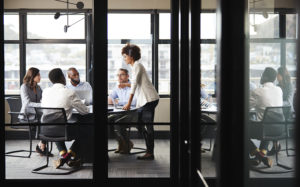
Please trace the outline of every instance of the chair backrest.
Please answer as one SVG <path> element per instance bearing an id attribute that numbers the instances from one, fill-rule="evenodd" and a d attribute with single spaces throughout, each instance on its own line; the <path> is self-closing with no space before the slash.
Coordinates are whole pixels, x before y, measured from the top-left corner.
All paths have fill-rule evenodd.
<path id="1" fill-rule="evenodd" d="M 11 112 L 17 112 L 14 114 L 10 114 L 11 116 L 11 124 L 15 124 L 19 122 L 18 114 L 16 113 L 19 113 L 21 109 L 22 105 L 21 98 L 16 96 L 17 97 L 9 97 L 5 98 L 9 106 L 10 113 Z"/>
<path id="2" fill-rule="evenodd" d="M 262 122 L 263 126 L 263 136 L 272 137 L 276 137 L 283 136 L 285 131 L 285 124 L 289 115 L 290 115 L 291 107 L 289 106 L 282 106 L 280 107 L 266 107 L 263 118 Z"/>
<path id="3" fill-rule="evenodd" d="M 44 139 L 51 140 L 51 138 L 56 139 L 60 138 L 64 139 L 68 139 L 68 136 L 66 128 L 67 120 L 66 113 L 64 109 L 65 108 L 58 108 L 38 107 L 34 107 L 36 114 L 36 118 L 38 119 L 38 123 L 43 124 L 38 126 L 37 129 L 36 137 L 40 139 Z"/>

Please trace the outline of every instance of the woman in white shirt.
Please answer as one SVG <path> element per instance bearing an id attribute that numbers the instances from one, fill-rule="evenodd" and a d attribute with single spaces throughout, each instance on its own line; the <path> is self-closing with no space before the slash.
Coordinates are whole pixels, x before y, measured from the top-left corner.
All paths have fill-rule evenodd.
<path id="1" fill-rule="evenodd" d="M 136 106 L 138 109 L 138 123 L 153 123 L 154 117 L 155 108 L 159 101 L 159 96 L 156 90 L 152 84 L 148 76 L 144 66 L 138 61 L 141 57 L 140 49 L 137 45 L 128 44 L 122 48 L 122 54 L 126 63 L 127 64 L 131 65 L 132 69 L 132 76 L 133 78 L 131 86 L 131 93 L 127 104 L 122 108 L 125 110 L 129 110 L 134 96 L 136 94 L 137 101 Z M 145 126 L 139 125 L 137 127 L 140 133 L 142 133 L 145 139 L 146 143 L 147 151 L 145 155 L 137 158 L 143 160 L 154 160 L 154 131 L 153 126 L 154 125 L 150 124 Z"/>

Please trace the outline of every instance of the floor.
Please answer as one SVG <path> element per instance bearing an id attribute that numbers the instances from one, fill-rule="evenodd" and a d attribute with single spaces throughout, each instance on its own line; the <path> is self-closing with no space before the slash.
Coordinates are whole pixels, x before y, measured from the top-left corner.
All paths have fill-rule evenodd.
<path id="1" fill-rule="evenodd" d="M 170 144 L 169 140 L 157 139 L 159 140 L 155 140 L 155 160 L 149 161 L 145 161 L 137 160 L 136 157 L 141 154 L 135 155 L 129 155 L 117 154 L 113 152 L 109 152 L 110 161 L 108 164 L 108 177 L 113 178 L 132 178 L 155 177 L 170 177 Z M 93 175 L 93 169 L 92 164 L 85 164 L 82 170 L 78 171 L 66 176 L 54 175 L 40 175 L 31 173 L 31 170 L 42 165 L 46 162 L 45 158 L 33 152 L 31 158 L 5 157 L 6 171 L 6 179 L 50 179 L 48 178 L 57 179 L 92 179 Z M 211 178 L 216 178 L 216 163 L 212 159 L 213 150 L 202 153 L 202 173 L 204 177 Z M 254 171 L 250 171 L 250 177 L 259 178 L 276 178 L 278 177 L 283 178 L 287 177 L 289 178 L 294 176 L 294 172 L 292 172 L 281 174 L 264 174 Z M 5 145 L 7 151 L 11 150 L 22 149 L 28 147 L 28 142 L 23 140 L 8 140 Z M 281 151 L 278 156 L 281 163 L 291 166 L 293 167 L 295 156 L 287 157 L 285 151 Z M 67 170 L 69 166 L 64 166 L 62 170 L 57 170 L 52 167 L 53 159 L 58 159 L 58 151 L 54 147 L 53 152 L 55 156 L 50 159 L 48 171 L 54 171 L 58 172 Z M 274 163 L 272 168 L 264 168 L 263 164 L 257 166 L 266 171 L 277 171 L 281 169 Z M 145 147 L 144 141 L 139 139 L 133 139 L 134 147 Z M 111 149 L 116 147 L 116 141 L 112 139 L 109 142 L 108 148 Z M 203 147 L 209 147 L 209 139 L 203 141 Z M 283 140 L 281 143 L 282 148 L 285 148 L 285 144 Z M 34 140 L 32 145 L 36 145 L 39 141 Z M 293 147 L 291 141 L 288 146 Z M 273 155 L 272 159 L 275 163 L 275 158 Z M 295 152 L 290 151 L 290 155 Z"/>

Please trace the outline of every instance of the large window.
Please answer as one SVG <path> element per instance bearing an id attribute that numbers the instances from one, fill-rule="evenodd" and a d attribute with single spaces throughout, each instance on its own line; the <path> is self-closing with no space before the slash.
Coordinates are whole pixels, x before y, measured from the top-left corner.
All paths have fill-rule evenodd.
<path id="1" fill-rule="evenodd" d="M 117 72 L 119 68 L 124 68 L 128 70 L 131 78 L 131 67 L 125 64 L 121 54 L 122 49 L 126 43 L 130 43 L 138 45 L 141 49 L 141 59 L 139 60 L 145 67 L 150 79 L 151 79 L 153 84 L 157 89 L 160 95 L 170 95 L 170 13 L 146 12 L 148 11 L 135 13 L 131 11 L 131 13 L 123 12 L 112 12 L 108 14 L 108 92 L 110 93 L 117 84 Z M 156 31 L 155 28 L 159 28 Z"/>
<path id="2" fill-rule="evenodd" d="M 65 72 L 70 67 L 74 67 L 78 69 L 81 81 L 88 81 L 87 72 L 90 63 L 90 53 L 88 49 L 90 44 L 87 39 L 87 28 L 90 27 L 89 19 L 84 19 L 89 16 L 89 13 L 81 13 L 73 15 L 69 15 L 69 25 L 73 25 L 64 33 L 64 27 L 67 23 L 67 18 L 62 11 L 60 19 L 54 19 L 55 12 L 39 12 L 21 11 L 18 13 L 6 12 L 4 17 L 5 27 L 5 80 L 5 95 L 15 94 L 19 94 L 20 85 L 27 70 L 31 67 L 35 67 L 39 69 L 42 77 L 40 85 L 43 89 L 49 86 L 50 82 L 48 78 L 48 72 L 54 68 L 60 68 Z"/>

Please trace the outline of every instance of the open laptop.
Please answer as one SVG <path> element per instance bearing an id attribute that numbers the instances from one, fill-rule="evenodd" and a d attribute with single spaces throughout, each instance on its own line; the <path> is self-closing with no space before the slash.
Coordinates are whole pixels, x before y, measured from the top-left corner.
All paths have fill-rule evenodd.
<path id="1" fill-rule="evenodd" d="M 88 106 L 91 102 L 91 95 L 89 90 L 75 90 L 75 91 L 81 100 L 85 100 L 86 104 L 88 104 Z"/>

